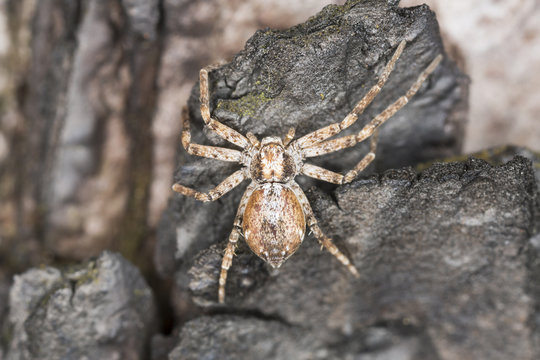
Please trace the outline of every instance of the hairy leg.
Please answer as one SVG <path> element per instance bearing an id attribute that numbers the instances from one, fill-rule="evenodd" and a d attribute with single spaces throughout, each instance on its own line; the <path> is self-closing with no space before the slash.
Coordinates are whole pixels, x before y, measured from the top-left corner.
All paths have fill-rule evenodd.
<path id="1" fill-rule="evenodd" d="M 283 140 L 283 144 L 285 147 L 289 145 L 289 143 L 293 140 L 295 133 L 295 129 L 294 127 L 290 127 L 288 131 Z"/>
<path id="2" fill-rule="evenodd" d="M 360 142 L 371 136 L 377 128 L 390 118 L 405 105 L 406 105 L 419 89 L 422 84 L 427 78 L 437 67 L 442 59 L 442 55 L 438 55 L 419 76 L 414 84 L 409 89 L 404 96 L 401 97 L 379 114 L 358 133 L 356 141 Z"/>
<path id="3" fill-rule="evenodd" d="M 391 59 L 386 66 L 377 82 L 356 105 L 350 113 L 339 123 L 335 123 L 306 135 L 295 141 L 296 145 L 301 149 L 309 147 L 327 139 L 328 138 L 338 134 L 343 130 L 355 123 L 358 117 L 373 100 L 380 91 L 386 82 L 390 74 L 393 70 L 396 62 L 402 53 L 406 43 L 404 39 L 398 46 Z"/>
<path id="4" fill-rule="evenodd" d="M 219 303 L 224 303 L 225 297 L 225 290 L 228 271 L 232 264 L 232 261 L 239 237 L 241 233 L 241 228 L 243 216 L 247 203 L 255 187 L 255 183 L 251 183 L 248 187 L 242 197 L 235 218 L 232 231 L 229 237 L 228 243 L 223 257 L 219 280 L 218 299 Z"/>
<path id="5" fill-rule="evenodd" d="M 249 131 L 246 135 L 246 136 L 250 142 L 253 147 L 258 148 L 260 147 L 260 142 L 254 134 L 250 132 Z"/>
<path id="6" fill-rule="evenodd" d="M 354 180 L 360 172 L 361 172 L 375 159 L 376 153 L 376 149 L 378 141 L 378 130 L 376 130 L 372 136 L 370 140 L 370 152 L 363 157 L 357 164 L 354 168 L 345 174 L 343 181 L 343 183 L 348 183 Z"/>
<path id="7" fill-rule="evenodd" d="M 358 271 L 351 262 L 335 245 L 332 240 L 325 235 L 320 228 L 314 215 L 311 207 L 307 198 L 299 185 L 293 182 L 291 188 L 297 197 L 302 207 L 307 220 L 308 225 L 319 242 L 325 248 L 341 262 L 355 277 L 359 277 Z"/>
<path id="8" fill-rule="evenodd" d="M 301 170 L 301 174 L 320 180 L 336 184 L 343 184 L 343 175 L 321 167 L 312 164 L 304 163 L 304 164 Z"/>
<path id="9" fill-rule="evenodd" d="M 371 137 L 370 152 L 363 157 L 352 170 L 349 171 L 344 175 L 329 170 L 312 164 L 304 163 L 301 173 L 307 176 L 320 180 L 337 184 L 342 184 L 349 183 L 374 160 L 378 137 L 378 131 Z"/>
<path id="10" fill-rule="evenodd" d="M 212 118 L 210 113 L 209 94 L 209 88 L 208 73 L 217 67 L 214 65 L 210 65 L 200 70 L 200 109 L 202 117 L 207 127 L 226 140 L 242 148 L 248 147 L 250 143 L 247 138 L 235 130 Z"/>
<path id="11" fill-rule="evenodd" d="M 341 150 L 346 148 L 351 147 L 373 135 L 378 128 L 380 126 L 390 118 L 399 110 L 408 103 L 410 99 L 414 96 L 422 84 L 427 78 L 436 68 L 442 59 L 442 55 L 438 55 L 418 77 L 406 93 L 379 114 L 361 129 L 359 133 L 355 135 L 351 135 L 331 140 L 306 145 L 302 152 L 303 156 L 308 157 L 313 157 Z"/>
<path id="12" fill-rule="evenodd" d="M 240 169 L 228 177 L 222 182 L 214 188 L 205 193 L 197 191 L 193 189 L 182 185 L 178 183 L 174 184 L 172 187 L 173 190 L 184 195 L 192 197 L 200 201 L 206 202 L 209 201 L 213 201 L 219 198 L 227 193 L 237 186 L 246 178 L 244 170 Z"/>
<path id="13" fill-rule="evenodd" d="M 192 155 L 232 162 L 242 162 L 242 154 L 240 151 L 226 148 L 196 144 L 191 142 L 190 121 L 187 107 L 184 107 L 182 111 L 183 129 L 181 138 L 183 146 L 188 153 Z"/>

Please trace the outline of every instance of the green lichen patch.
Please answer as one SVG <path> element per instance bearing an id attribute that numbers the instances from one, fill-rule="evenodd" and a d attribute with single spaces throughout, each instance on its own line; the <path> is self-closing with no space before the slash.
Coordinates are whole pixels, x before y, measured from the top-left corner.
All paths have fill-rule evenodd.
<path id="1" fill-rule="evenodd" d="M 99 277 L 99 270 L 96 261 L 90 261 L 87 265 L 85 271 L 82 271 L 69 280 L 75 281 L 75 286 L 78 287 L 82 285 L 97 281 Z"/>
<path id="2" fill-rule="evenodd" d="M 252 117 L 256 114 L 257 110 L 267 103 L 273 99 L 267 96 L 265 92 L 262 92 L 254 93 L 250 93 L 242 97 L 237 99 L 227 100 L 218 100 L 217 109 L 222 109 L 236 114 L 242 117 Z"/>

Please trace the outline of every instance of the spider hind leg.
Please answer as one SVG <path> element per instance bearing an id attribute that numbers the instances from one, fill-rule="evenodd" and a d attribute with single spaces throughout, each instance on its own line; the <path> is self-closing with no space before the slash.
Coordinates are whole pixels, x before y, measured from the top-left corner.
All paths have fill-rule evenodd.
<path id="1" fill-rule="evenodd" d="M 218 284 L 218 299 L 219 303 L 224 303 L 225 299 L 225 293 L 228 271 L 232 264 L 232 261 L 235 254 L 235 250 L 237 246 L 238 240 L 241 234 L 241 230 L 244 212 L 249 199 L 255 187 L 255 183 L 251 183 L 245 191 L 241 199 L 235 218 L 232 231 L 229 237 L 228 243 L 223 256 Z"/>
<path id="2" fill-rule="evenodd" d="M 308 200 L 299 185 L 293 182 L 291 187 L 298 199 L 304 210 L 305 215 L 307 219 L 306 223 L 322 246 L 328 250 L 333 255 L 356 277 L 360 277 L 358 271 L 347 256 L 344 255 L 336 246 L 331 239 L 324 234 L 318 225 L 318 224 Z"/>

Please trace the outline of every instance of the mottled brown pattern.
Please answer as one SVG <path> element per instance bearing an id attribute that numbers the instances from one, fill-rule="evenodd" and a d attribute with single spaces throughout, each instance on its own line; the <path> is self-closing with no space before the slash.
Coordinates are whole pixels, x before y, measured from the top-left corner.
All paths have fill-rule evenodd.
<path id="1" fill-rule="evenodd" d="M 189 115 L 186 107 L 185 106 L 182 112 L 183 125 L 183 129 L 181 138 L 183 146 L 188 153 L 192 155 L 204 157 L 217 159 L 225 161 L 238 162 L 242 160 L 242 153 L 236 150 L 203 145 L 191 143 L 191 137 Z"/>
<path id="2" fill-rule="evenodd" d="M 321 142 L 314 146 L 305 149 L 303 153 L 305 157 L 314 157 L 322 155 L 346 148 L 351 147 L 357 144 L 356 135 L 347 136 L 331 140 Z"/>
<path id="3" fill-rule="evenodd" d="M 304 214 L 296 195 L 285 185 L 278 183 L 265 183 L 252 193 L 244 213 L 243 224 L 244 236 L 248 245 L 255 254 L 276 268 L 295 252 L 302 242 L 305 231 L 305 223 Z"/>
<path id="4" fill-rule="evenodd" d="M 219 198 L 231 190 L 242 182 L 245 178 L 245 174 L 243 170 L 238 170 L 227 178 L 213 189 L 210 190 L 206 193 L 202 193 L 190 188 L 184 186 L 178 183 L 174 184 L 172 188 L 175 191 L 187 196 L 193 197 L 201 201 L 213 201 Z"/>
<path id="5" fill-rule="evenodd" d="M 189 120 L 185 116 L 182 142 L 188 154 L 241 163 L 242 168 L 227 178 L 220 184 L 205 194 L 177 183 L 173 186 L 173 190 L 202 201 L 214 201 L 247 179 L 252 180 L 241 200 L 222 262 L 218 286 L 218 302 L 224 303 L 227 274 L 232 262 L 237 244 L 242 230 L 247 243 L 254 253 L 276 269 L 298 249 L 303 240 L 307 224 L 322 246 L 338 259 L 353 275 L 358 276 L 358 272 L 351 262 L 321 230 L 305 195 L 294 179 L 301 174 L 340 185 L 351 181 L 374 160 L 377 143 L 378 128 L 405 104 L 417 91 L 428 76 L 437 66 L 442 59 L 441 55 L 437 56 L 421 74 L 405 95 L 389 106 L 356 134 L 325 141 L 355 123 L 358 117 L 381 90 L 405 46 L 405 41 L 401 41 L 378 81 L 341 122 L 332 124 L 304 136 L 294 141 L 294 129 L 289 129 L 283 140 L 274 136 L 265 137 L 260 142 L 252 132 L 243 135 L 212 118 L 209 105 L 208 73 L 212 67 L 200 70 L 200 88 L 201 114 L 207 127 L 226 140 L 242 148 L 242 152 L 236 150 L 190 143 Z M 304 158 L 318 156 L 351 147 L 371 136 L 370 152 L 363 157 L 354 168 L 344 175 L 304 162 Z"/>
<path id="6" fill-rule="evenodd" d="M 296 141 L 299 147 L 303 148 L 308 146 L 311 144 L 317 143 L 337 134 L 341 131 L 339 124 L 332 124 L 324 128 L 317 130 L 314 132 L 306 135 Z"/>
<path id="7" fill-rule="evenodd" d="M 267 182 L 279 182 L 284 183 L 293 179 L 296 174 L 295 164 L 290 154 L 286 153 L 284 148 L 279 144 L 267 144 L 258 152 L 256 154 L 251 162 L 250 171 L 252 178 Z"/>
<path id="8" fill-rule="evenodd" d="M 302 169 L 302 174 L 321 180 L 332 183 L 337 184 L 342 184 L 343 175 L 323 168 L 318 166 L 305 163 Z"/>

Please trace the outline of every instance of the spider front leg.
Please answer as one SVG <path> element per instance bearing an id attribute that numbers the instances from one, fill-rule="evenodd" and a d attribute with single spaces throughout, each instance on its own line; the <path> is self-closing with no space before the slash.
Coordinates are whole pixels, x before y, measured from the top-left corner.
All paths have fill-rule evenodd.
<path id="1" fill-rule="evenodd" d="M 237 186 L 246 178 L 244 169 L 240 169 L 228 177 L 218 185 L 214 188 L 210 190 L 206 193 L 200 192 L 191 188 L 182 185 L 176 182 L 172 187 L 173 190 L 186 196 L 193 197 L 198 200 L 205 202 L 209 201 L 213 201 L 221 197 L 233 189 Z"/>
<path id="2" fill-rule="evenodd" d="M 302 207 L 307 220 L 307 225 L 308 225 L 319 242 L 325 248 L 341 262 L 355 277 L 359 277 L 359 274 L 357 270 L 351 262 L 335 245 L 332 240 L 325 235 L 320 228 L 315 217 L 312 209 L 307 198 L 299 185 L 292 181 L 291 187 Z"/>
<path id="3" fill-rule="evenodd" d="M 337 184 L 343 184 L 348 183 L 355 179 L 357 175 L 365 169 L 375 158 L 375 154 L 378 138 L 378 131 L 376 131 L 371 138 L 370 148 L 370 152 L 363 157 L 352 170 L 351 170 L 344 175 L 337 173 L 315 165 L 305 163 L 301 170 L 301 173 L 307 176 L 324 181 Z"/>
<path id="4" fill-rule="evenodd" d="M 408 103 L 431 73 L 437 68 L 442 59 L 442 55 L 439 54 L 418 77 L 406 93 L 380 113 L 361 129 L 361 131 L 355 135 L 350 135 L 335 139 L 310 144 L 306 144 L 302 151 L 303 157 L 314 157 L 341 150 L 346 148 L 351 147 L 373 135 L 377 129 L 395 114 L 399 110 Z"/>
<path id="5" fill-rule="evenodd" d="M 230 142 L 244 149 L 248 147 L 250 144 L 249 140 L 243 135 L 231 128 L 212 118 L 210 113 L 209 92 L 209 88 L 208 73 L 216 68 L 216 65 L 210 65 L 200 70 L 200 109 L 202 117 L 207 127 L 221 137 Z"/>
<path id="6" fill-rule="evenodd" d="M 393 70 L 396 62 L 401 55 L 406 44 L 406 40 L 402 40 L 398 46 L 392 57 L 385 67 L 377 82 L 356 105 L 350 113 L 339 123 L 335 123 L 306 135 L 295 141 L 296 146 L 300 148 L 306 148 L 316 144 L 338 134 L 356 122 L 358 117 L 373 100 L 381 90 L 385 84 L 390 74 Z"/>
<path id="7" fill-rule="evenodd" d="M 440 53 L 417 78 L 417 79 L 405 94 L 379 114 L 359 132 L 356 136 L 356 141 L 360 142 L 371 136 L 376 130 L 380 126 L 391 117 L 399 110 L 408 103 L 431 73 L 437 68 L 442 59 L 442 55 Z"/>
<path id="8" fill-rule="evenodd" d="M 183 127 L 181 139 L 183 146 L 188 153 L 192 155 L 225 161 L 234 162 L 242 162 L 242 154 L 240 151 L 226 148 L 196 144 L 191 142 L 190 121 L 187 107 L 184 107 L 182 111 L 182 117 Z"/>
<path id="9" fill-rule="evenodd" d="M 251 183 L 248 187 L 243 195 L 234 220 L 233 229 L 229 237 L 228 243 L 223 257 L 219 280 L 218 299 L 219 303 L 224 303 L 225 295 L 225 290 L 228 271 L 232 264 L 232 260 L 234 256 L 234 252 L 236 248 L 239 236 L 241 233 L 242 220 L 247 203 L 255 187 L 255 183 Z"/>

